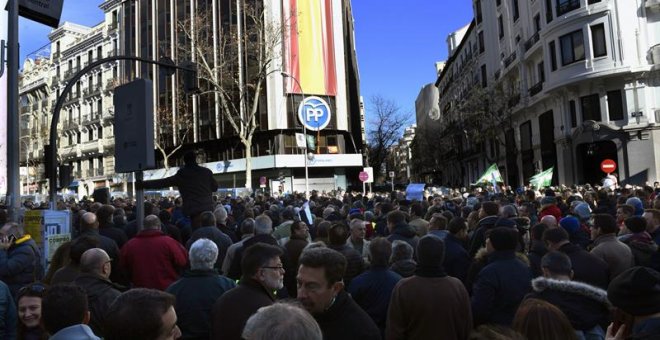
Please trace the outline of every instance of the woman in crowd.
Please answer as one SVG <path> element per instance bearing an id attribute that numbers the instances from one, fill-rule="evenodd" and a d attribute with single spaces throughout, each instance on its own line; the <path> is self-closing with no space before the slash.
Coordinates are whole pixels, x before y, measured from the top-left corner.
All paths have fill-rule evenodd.
<path id="1" fill-rule="evenodd" d="M 40 340 L 47 339 L 48 335 L 45 330 L 41 322 L 41 311 L 42 297 L 46 287 L 43 283 L 34 283 L 19 289 L 17 300 L 18 310 L 18 340 Z"/>

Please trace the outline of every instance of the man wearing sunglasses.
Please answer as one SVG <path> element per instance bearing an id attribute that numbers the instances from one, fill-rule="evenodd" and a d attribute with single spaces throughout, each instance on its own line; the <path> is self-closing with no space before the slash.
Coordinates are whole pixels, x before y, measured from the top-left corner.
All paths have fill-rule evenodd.
<path id="1" fill-rule="evenodd" d="M 25 233 L 23 227 L 16 223 L 11 222 L 6 224 L 0 228 L 0 279 L 8 285 L 13 296 L 16 297 L 18 290 L 23 287 L 35 281 L 40 280 L 43 276 L 43 268 L 41 262 L 41 255 L 35 242 L 30 235 Z"/>

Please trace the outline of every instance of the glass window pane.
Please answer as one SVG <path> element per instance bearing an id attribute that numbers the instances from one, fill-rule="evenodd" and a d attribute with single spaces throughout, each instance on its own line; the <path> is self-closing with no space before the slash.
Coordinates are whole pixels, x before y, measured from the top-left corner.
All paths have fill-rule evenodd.
<path id="1" fill-rule="evenodd" d="M 583 39 L 583 35 L 581 30 L 578 31 L 573 33 L 574 61 L 581 60 L 585 58 L 585 55 Z"/>

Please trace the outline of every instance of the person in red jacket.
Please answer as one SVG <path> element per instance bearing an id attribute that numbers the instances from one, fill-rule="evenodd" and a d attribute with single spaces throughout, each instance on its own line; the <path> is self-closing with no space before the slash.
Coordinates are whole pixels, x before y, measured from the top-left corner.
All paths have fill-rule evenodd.
<path id="1" fill-rule="evenodd" d="M 160 229 L 161 224 L 159 218 L 153 214 L 144 218 L 144 230 L 140 232 L 132 239 L 127 242 L 121 250 L 120 261 L 121 266 L 126 272 L 133 287 L 139 287 L 165 290 L 168 286 L 179 278 L 179 273 L 187 264 L 187 254 L 185 248 L 175 240 L 163 233 Z"/>
<path id="2" fill-rule="evenodd" d="M 551 215 L 555 217 L 557 221 L 560 221 L 562 217 L 561 209 L 557 205 L 557 199 L 553 196 L 546 196 L 541 199 L 541 209 L 539 214 L 539 218 L 542 218 L 547 215 Z"/>

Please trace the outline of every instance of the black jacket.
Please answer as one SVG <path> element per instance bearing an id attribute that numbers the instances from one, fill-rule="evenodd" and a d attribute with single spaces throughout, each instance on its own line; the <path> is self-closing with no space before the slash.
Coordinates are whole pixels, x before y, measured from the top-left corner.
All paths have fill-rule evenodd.
<path id="1" fill-rule="evenodd" d="M 535 240 L 531 242 L 530 250 L 527 255 L 529 260 L 531 269 L 532 269 L 533 277 L 538 277 L 543 275 L 541 267 L 541 259 L 548 251 L 542 241 Z"/>
<path id="2" fill-rule="evenodd" d="M 0 250 L 0 280 L 7 284 L 13 296 L 16 297 L 19 289 L 41 278 L 38 272 L 40 267 L 41 255 L 34 240 L 28 239 L 18 244 L 13 244 L 6 250 Z"/>
<path id="3" fill-rule="evenodd" d="M 176 298 L 176 304 L 175 308 L 178 318 L 177 324 L 180 328 L 182 332 L 182 339 L 209 339 L 211 328 L 211 310 L 216 300 L 228 291 L 237 286 L 234 282 L 226 277 L 222 276 L 215 270 L 189 270 L 184 273 L 182 277 L 167 288 L 166 292 L 173 294 Z"/>
<path id="4" fill-rule="evenodd" d="M 448 275 L 458 278 L 461 282 L 465 283 L 469 266 L 470 268 L 471 260 L 467 251 L 464 247 L 462 241 L 460 240 L 450 233 L 446 236 L 444 241 L 445 247 L 445 254 L 443 266 Z"/>
<path id="5" fill-rule="evenodd" d="M 120 290 L 124 288 L 117 285 L 102 277 L 88 273 L 82 273 L 74 280 L 74 284 L 84 289 L 87 294 L 89 309 L 91 316 L 89 326 L 98 337 L 104 337 L 104 332 L 102 327 L 106 312 L 112 303 L 121 293 Z"/>
<path id="6" fill-rule="evenodd" d="M 98 248 L 103 249 L 108 255 L 112 261 L 111 264 L 111 272 L 110 281 L 123 284 L 127 283 L 123 270 L 119 267 L 120 259 L 120 253 L 119 248 L 116 242 L 112 239 L 108 237 L 101 235 L 98 230 L 94 229 L 89 229 L 81 232 L 78 238 L 85 236 L 97 239 L 99 242 Z"/>
<path id="7" fill-rule="evenodd" d="M 232 243 L 231 239 L 225 234 L 221 231 L 215 226 L 206 226 L 198 228 L 194 231 L 189 239 L 186 244 L 186 249 L 190 249 L 191 245 L 196 241 L 202 238 L 208 239 L 214 242 L 218 248 L 218 255 L 217 260 L 215 264 L 215 268 L 219 270 L 226 255 L 227 250 Z"/>
<path id="8" fill-rule="evenodd" d="M 364 261 L 362 256 L 359 252 L 345 244 L 337 246 L 338 245 L 329 245 L 328 248 L 335 250 L 341 253 L 347 259 L 347 264 L 343 279 L 346 286 L 350 285 L 351 280 L 363 272 L 365 267 Z"/>
<path id="9" fill-rule="evenodd" d="M 575 330 L 585 331 L 589 330 L 598 325 L 605 329 L 609 323 L 609 309 L 611 306 L 607 298 L 607 292 L 599 288 L 584 283 L 573 281 L 563 281 L 542 277 L 538 277 L 532 281 L 533 292 L 527 295 L 526 298 L 535 298 L 544 300 L 558 307 L 567 317 Z"/>
<path id="10" fill-rule="evenodd" d="M 191 165 L 186 165 L 179 169 L 175 175 L 162 179 L 142 182 L 144 188 L 158 189 L 173 186 L 177 187 L 181 195 L 183 202 L 182 208 L 183 212 L 186 216 L 193 216 L 205 211 L 213 211 L 214 205 L 212 198 L 212 193 L 218 190 L 218 185 L 213 176 L 212 171 L 207 168 L 195 164 Z"/>
<path id="11" fill-rule="evenodd" d="M 560 247 L 558 250 L 566 254 L 570 259 L 572 264 L 574 275 L 573 280 L 576 281 L 583 282 L 602 289 L 607 289 L 609 282 L 609 266 L 606 262 L 576 245 L 575 244 L 567 243 Z"/>
<path id="12" fill-rule="evenodd" d="M 113 223 L 103 227 L 99 226 L 99 234 L 105 236 L 114 240 L 120 249 L 127 241 L 127 236 L 124 230 L 119 228 L 115 227 Z"/>
<path id="13" fill-rule="evenodd" d="M 324 340 L 381 340 L 381 334 L 377 326 L 368 314 L 360 308 L 357 304 L 343 289 L 337 296 L 333 304 L 326 311 L 319 315 L 313 315 L 322 330 Z"/>
<path id="14" fill-rule="evenodd" d="M 487 216 L 480 220 L 475 230 L 471 236 L 468 249 L 468 252 L 471 257 L 474 257 L 479 249 L 484 246 L 485 242 L 485 231 L 492 229 L 495 225 L 499 218 L 498 216 Z"/>
<path id="15" fill-rule="evenodd" d="M 415 254 L 416 254 L 416 249 L 419 238 L 417 235 L 416 230 L 412 227 L 404 223 L 395 226 L 392 230 L 391 234 L 387 238 L 388 241 L 392 242 L 396 240 L 401 240 L 406 242 L 411 245 Z"/>
<path id="16" fill-rule="evenodd" d="M 228 291 L 218 298 L 212 307 L 211 320 L 211 339 L 236 340 L 240 340 L 242 331 L 249 317 L 255 313 L 259 308 L 273 304 L 275 300 L 274 295 L 258 282 L 250 278 L 242 278 L 237 287 Z"/>

